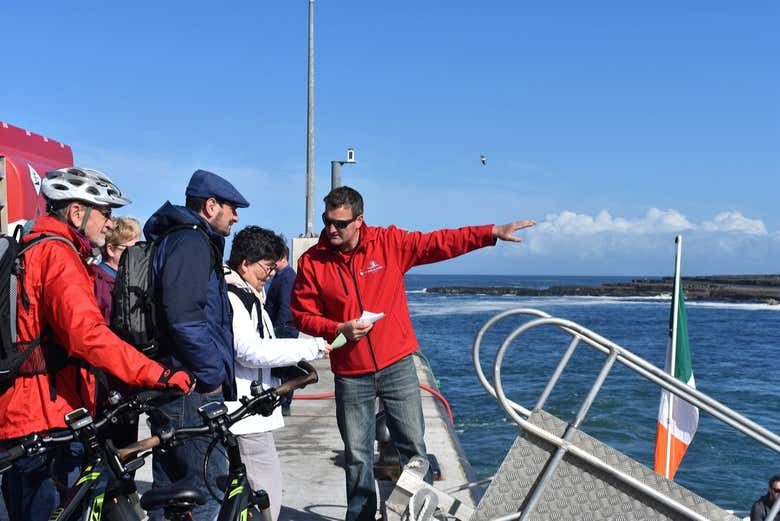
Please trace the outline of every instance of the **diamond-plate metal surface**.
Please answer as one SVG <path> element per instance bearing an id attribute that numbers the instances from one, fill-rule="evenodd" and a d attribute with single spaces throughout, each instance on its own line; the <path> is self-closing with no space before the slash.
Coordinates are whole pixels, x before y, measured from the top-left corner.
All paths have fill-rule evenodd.
<path id="1" fill-rule="evenodd" d="M 687 518 L 628 485 L 568 453 L 546 485 L 542 497 L 529 518 L 534 521 L 584 520 L 588 521 L 683 520 Z M 478 506 L 472 521 L 485 521 L 521 510 L 532 488 L 541 475 L 556 447 L 524 431 L 515 441 Z M 614 467 L 709 519 L 721 521 L 739 521 L 735 517 L 679 485 L 662 477 L 649 468 L 580 431 L 576 431 L 572 439 L 572 443 Z M 542 410 L 531 415 L 530 422 L 560 437 L 566 428 L 566 423 Z"/>

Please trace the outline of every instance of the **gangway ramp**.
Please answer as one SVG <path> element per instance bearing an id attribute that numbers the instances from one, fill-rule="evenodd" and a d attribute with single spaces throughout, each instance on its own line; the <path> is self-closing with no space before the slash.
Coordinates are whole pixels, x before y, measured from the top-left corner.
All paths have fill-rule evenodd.
<path id="1" fill-rule="evenodd" d="M 536 309 L 516 309 L 500 313 L 488 321 L 476 335 L 473 350 L 473 361 L 478 378 L 489 394 L 495 397 L 508 416 L 519 425 L 520 433 L 474 511 L 464 511 L 464 515 L 440 515 L 449 503 L 446 493 L 421 481 L 414 467 L 405 469 L 388 506 L 403 518 L 410 515 L 416 521 L 432 519 L 457 519 L 461 521 L 498 521 L 621 520 L 738 520 L 732 514 L 583 432 L 581 426 L 611 370 L 617 364 L 623 365 L 638 376 L 690 403 L 726 425 L 780 454 L 780 437 L 732 410 L 705 394 L 684 384 L 628 350 L 573 322 L 553 317 Z M 572 338 L 554 369 L 535 404 L 527 408 L 507 398 L 501 381 L 501 367 L 508 348 L 522 335 L 535 328 L 558 328 Z M 584 396 L 573 418 L 565 421 L 546 412 L 544 407 L 563 373 L 572 366 L 573 354 L 578 347 L 592 348 L 603 356 L 603 364 L 599 367 L 589 390 L 578 394 Z M 496 353 L 493 365 L 493 384 L 486 378 L 481 366 L 480 349 L 485 332 L 502 319 L 524 314 L 530 319 L 508 334 Z M 429 508 L 431 499 L 439 502 L 439 514 Z M 544 352 L 554 353 L 545 345 Z M 424 499 L 430 502 L 421 508 Z M 533 365 L 528 371 L 538 371 Z"/>
<path id="2" fill-rule="evenodd" d="M 664 498 L 668 498 L 688 510 L 688 514 L 679 512 L 636 486 L 623 481 L 569 450 L 544 487 L 540 499 L 527 519 L 536 521 L 549 520 L 678 520 L 701 519 L 724 521 L 739 521 L 736 517 L 663 476 L 581 431 L 574 430 L 570 438 L 571 445 L 625 474 Z M 472 521 L 487 521 L 524 511 L 535 487 L 541 486 L 540 478 L 557 451 L 557 446 L 528 431 L 524 431 L 515 441 L 478 506 Z M 529 422 L 551 435 L 563 438 L 568 426 L 565 422 L 544 411 L 534 411 L 529 418 Z"/>

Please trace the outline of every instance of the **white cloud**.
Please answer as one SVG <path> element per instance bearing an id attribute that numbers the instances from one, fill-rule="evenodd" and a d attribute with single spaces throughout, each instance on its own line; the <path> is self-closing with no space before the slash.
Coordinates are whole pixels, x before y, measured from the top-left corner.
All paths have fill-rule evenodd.
<path id="1" fill-rule="evenodd" d="M 776 271 L 770 261 L 780 255 L 780 231 L 769 233 L 761 220 L 749 218 L 736 211 L 717 212 L 712 218 L 694 222 L 678 210 L 651 208 L 643 216 L 614 216 L 605 210 L 593 215 L 565 211 L 548 215 L 545 220 L 523 234 L 525 248 L 505 250 L 510 257 L 525 256 L 525 265 L 547 272 L 594 273 L 603 271 L 636 274 L 663 273 L 673 260 L 675 235 L 682 235 L 684 239 L 684 259 L 690 273 L 724 273 L 737 272 L 754 273 Z"/>
<path id="2" fill-rule="evenodd" d="M 701 226 L 702 230 L 714 232 L 733 232 L 754 235 L 768 235 L 767 229 L 762 221 L 747 218 L 739 212 L 720 212 L 712 220 L 703 222 Z"/>
<path id="3" fill-rule="evenodd" d="M 717 213 L 712 219 L 698 224 L 692 222 L 682 213 L 673 209 L 650 208 L 644 216 L 636 218 L 614 217 L 607 211 L 603 210 L 594 216 L 567 211 L 547 215 L 545 220 L 537 225 L 534 232 L 546 234 L 583 235 L 606 233 L 612 233 L 632 235 L 643 235 L 673 233 L 688 231 L 715 232 L 728 232 L 752 235 L 769 235 L 763 221 L 746 217 L 739 212 L 729 211 Z"/>

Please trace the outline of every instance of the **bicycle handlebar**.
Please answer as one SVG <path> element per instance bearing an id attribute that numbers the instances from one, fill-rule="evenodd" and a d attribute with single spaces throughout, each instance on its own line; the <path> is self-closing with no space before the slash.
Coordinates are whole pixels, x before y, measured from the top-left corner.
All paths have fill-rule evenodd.
<path id="1" fill-rule="evenodd" d="M 301 376 L 287 381 L 276 388 L 269 389 L 245 401 L 240 408 L 227 416 L 229 427 L 249 414 L 255 413 L 261 403 L 273 402 L 280 396 L 314 383 L 318 383 L 318 375 L 314 367 L 307 362 L 302 361 L 297 364 L 305 373 Z M 42 453 L 55 446 L 75 440 L 77 436 L 76 430 L 51 434 L 31 434 L 19 444 L 0 454 L 0 472 L 5 471 L 17 459 L 24 456 Z M 101 418 L 93 423 L 95 430 L 100 431 L 115 418 L 128 411 L 139 414 L 157 406 L 160 401 L 164 402 L 182 395 L 179 390 L 148 390 L 140 392 L 131 398 L 108 409 Z M 118 450 L 119 457 L 123 460 L 132 455 L 145 450 L 149 450 L 161 444 L 160 436 L 153 436 Z M 207 426 L 178 429 L 174 434 L 180 436 L 184 435 L 189 436 L 208 434 L 211 428 Z"/>
<path id="2" fill-rule="evenodd" d="M 276 388 L 276 394 L 280 396 L 285 395 L 299 388 L 305 387 L 306 385 L 313 384 L 318 382 L 318 375 L 314 367 L 309 363 L 305 361 L 300 361 L 297 365 L 305 370 L 306 374 L 283 383 Z"/>
<path id="3" fill-rule="evenodd" d="M 12 447 L 0 455 L 0 472 L 5 471 L 15 460 L 27 455 L 41 454 L 59 445 L 73 441 L 77 439 L 79 427 L 68 432 L 64 431 L 53 433 L 33 433 L 23 439 L 20 444 Z M 184 394 L 178 390 L 149 390 L 140 392 L 132 397 L 111 407 L 104 412 L 103 417 L 96 421 L 87 423 L 85 425 L 92 425 L 96 431 L 100 432 L 116 418 L 128 411 L 139 414 L 156 406 L 159 401 L 167 401 Z"/>
<path id="4" fill-rule="evenodd" d="M 0 455 L 0 471 L 4 470 L 8 467 L 17 459 L 21 457 L 26 454 L 26 449 L 22 445 L 12 447 L 2 455 Z"/>
<path id="5" fill-rule="evenodd" d="M 255 413 L 261 403 L 266 402 L 275 402 L 279 396 L 286 394 L 310 384 L 318 383 L 318 375 L 315 368 L 307 362 L 302 361 L 297 364 L 306 374 L 288 381 L 275 388 L 271 388 L 252 398 L 242 402 L 242 406 L 232 413 L 226 415 L 228 428 L 247 416 Z M 164 436 L 154 435 L 136 442 L 126 447 L 117 450 L 120 459 L 124 460 L 140 452 L 153 449 L 162 443 L 162 437 L 174 439 L 178 437 L 208 434 L 212 429 L 207 425 L 197 427 L 187 427 L 175 430 L 171 433 Z"/>

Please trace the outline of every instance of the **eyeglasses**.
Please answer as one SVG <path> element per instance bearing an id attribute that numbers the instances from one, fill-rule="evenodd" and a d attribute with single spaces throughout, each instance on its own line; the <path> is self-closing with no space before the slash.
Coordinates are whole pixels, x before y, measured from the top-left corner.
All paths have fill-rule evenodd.
<path id="1" fill-rule="evenodd" d="M 100 213 L 103 217 L 107 219 L 111 219 L 112 215 L 112 208 L 107 206 L 104 207 L 94 206 L 92 208 Z"/>
<path id="2" fill-rule="evenodd" d="M 322 215 L 322 221 L 326 228 L 327 228 L 331 225 L 338 229 L 344 229 L 350 224 L 356 221 L 359 216 L 360 215 L 356 216 L 349 220 L 339 220 L 331 219 L 327 218 L 326 214 L 324 212 Z"/>
<path id="3" fill-rule="evenodd" d="M 780 488 L 772 488 L 772 489 L 776 494 L 780 494 Z"/>
<path id="4" fill-rule="evenodd" d="M 263 268 L 269 276 L 274 272 L 277 271 L 277 265 L 274 263 L 267 265 L 263 264 L 262 261 L 257 261 L 256 264 Z"/>

